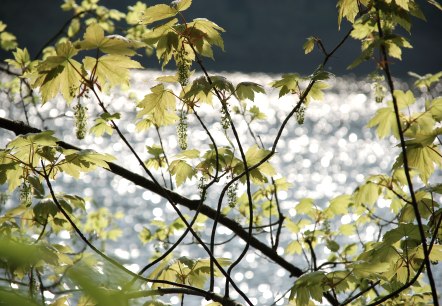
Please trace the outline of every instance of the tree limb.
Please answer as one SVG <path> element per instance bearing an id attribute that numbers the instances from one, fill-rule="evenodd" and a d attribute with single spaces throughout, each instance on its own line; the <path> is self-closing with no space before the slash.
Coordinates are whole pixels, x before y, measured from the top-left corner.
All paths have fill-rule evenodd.
<path id="1" fill-rule="evenodd" d="M 165 198 L 170 198 L 176 203 L 186 207 L 191 210 L 197 210 L 201 200 L 192 200 L 161 186 L 158 185 L 146 178 L 114 163 L 108 163 L 110 172 L 128 180 L 136 185 L 155 193 Z M 266 256 L 280 266 L 290 272 L 290 276 L 299 277 L 304 273 L 301 269 L 295 266 L 286 260 L 264 243 L 252 236 L 250 240 L 250 245 L 254 248 L 260 251 Z M 43 131 L 27 125 L 22 122 L 14 121 L 0 117 L 0 128 L 14 132 L 17 135 L 31 133 L 39 133 Z M 225 216 L 222 215 L 218 218 L 220 223 L 231 230 L 246 242 L 250 235 L 245 231 L 241 225 Z M 201 206 L 200 212 L 210 218 L 214 220 L 218 212 L 205 204 Z M 81 150 L 82 149 L 65 142 L 59 140 L 58 145 L 65 149 Z"/>

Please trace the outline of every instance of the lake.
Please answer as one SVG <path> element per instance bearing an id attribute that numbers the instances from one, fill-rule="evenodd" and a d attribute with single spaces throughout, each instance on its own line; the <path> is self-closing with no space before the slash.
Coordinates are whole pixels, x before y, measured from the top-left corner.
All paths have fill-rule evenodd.
<path id="1" fill-rule="evenodd" d="M 371 85 L 352 76 L 331 79 L 324 101 L 313 101 L 306 110 L 305 123 L 300 126 L 294 118 L 290 120 L 277 147 L 277 153 L 271 160 L 272 165 L 293 185 L 288 191 L 280 191 L 279 198 L 284 214 L 294 220 L 297 218 L 294 207 L 302 197 L 314 198 L 316 204 L 322 207 L 332 198 L 343 193 L 351 193 L 368 174 L 388 173 L 398 151 L 392 138 L 379 141 L 372 130 L 365 127 L 369 119 L 380 106 L 373 100 Z M 65 175 L 55 186 L 57 191 L 63 191 L 88 197 L 88 208 L 106 207 L 114 212 L 121 211 L 126 216 L 118 222 L 124 230 L 123 237 L 116 242 L 107 243 L 106 253 L 114 256 L 135 272 L 145 264 L 156 246 L 160 248 L 166 245 L 142 245 L 136 236 L 151 219 L 166 220 L 175 219 L 175 213 L 170 205 L 165 203 L 160 197 L 104 170 L 99 170 L 91 174 L 84 174 L 81 181 L 76 181 Z M 100 152 L 112 154 L 118 158 L 116 163 L 128 169 L 141 174 L 139 165 L 116 135 L 101 137 L 87 136 L 81 144 L 75 137 L 72 109 L 67 109 L 62 100 L 56 100 L 39 107 L 38 112 L 44 117 L 52 118 L 45 121 L 43 126 L 34 108 L 29 109 L 31 125 L 57 130 L 56 136 L 66 142 Z M 251 249 L 240 266 L 234 270 L 233 277 L 240 285 L 241 289 L 258 305 L 269 305 L 292 287 L 293 281 L 285 270 L 274 265 Z M 155 129 L 142 133 L 135 133 L 135 125 L 129 122 L 135 117 L 135 102 L 127 98 L 128 93 L 140 99 L 156 84 L 155 78 L 164 73 L 146 70 L 132 73 L 132 86 L 129 92 L 115 91 L 103 98 L 110 111 L 122 113 L 122 119 L 117 123 L 143 159 L 147 159 L 146 145 L 159 144 Z M 266 114 L 268 119 L 252 123 L 252 129 L 261 139 L 266 148 L 270 147 L 277 129 L 297 100 L 294 96 L 278 97 L 278 92 L 270 88 L 269 83 L 280 77 L 276 75 L 260 74 L 220 73 L 235 84 L 244 81 L 251 81 L 264 85 L 268 95 L 257 95 L 254 103 Z M 219 112 L 209 105 L 198 107 L 198 113 L 208 126 L 218 145 L 229 145 L 219 121 Z M 199 126 L 194 116 L 189 115 L 189 149 L 207 150 L 210 141 L 207 135 Z M 179 153 L 174 126 L 159 129 L 168 157 Z M 244 243 L 235 241 L 216 247 L 216 256 L 236 258 L 243 248 Z M 6 99 L 2 95 L 0 104 L 0 116 L 24 121 L 19 104 L 11 105 L 5 103 Z M 253 144 L 253 139 L 247 131 L 247 126 L 240 116 L 233 115 L 243 146 L 247 148 Z M 176 249 L 176 256 L 206 257 L 202 249 L 193 244 L 188 244 Z M 191 198 L 199 198 L 196 183 L 187 183 L 174 190 Z M 367 225 L 359 231 L 362 238 L 371 239 L 377 235 L 377 228 Z M 308 267 L 302 255 L 286 255 L 287 259 L 303 269 Z M 217 241 L 222 242 L 231 237 L 231 231 L 219 225 Z M 215 187 L 206 201 L 207 205 L 214 207 L 220 188 Z M 12 133 L 0 129 L 0 143 L 2 147 L 13 137 Z M 97 107 L 94 101 L 86 101 L 90 118 L 97 116 Z M 324 261 L 329 251 L 323 245 L 318 248 L 318 256 Z M 180 301 L 175 297 L 163 296 L 162 300 L 176 304 Z M 355 221 L 348 215 L 341 218 L 340 223 L 345 224 Z M 294 238 L 286 233 L 282 237 L 281 246 Z M 259 237 L 263 241 L 270 241 L 267 233 L 263 232 Z M 12 196 L 6 205 L 12 205 L 17 198 Z M 217 290 L 223 290 L 223 284 L 219 282 Z M 156 171 L 156 177 L 162 182 L 160 173 Z M 70 239 L 65 233 L 60 239 Z M 238 297 L 236 292 L 232 292 L 232 298 Z M 284 253 L 284 248 L 279 248 L 278 253 Z M 277 305 L 283 305 L 282 299 Z M 190 238 L 185 242 L 192 242 Z"/>

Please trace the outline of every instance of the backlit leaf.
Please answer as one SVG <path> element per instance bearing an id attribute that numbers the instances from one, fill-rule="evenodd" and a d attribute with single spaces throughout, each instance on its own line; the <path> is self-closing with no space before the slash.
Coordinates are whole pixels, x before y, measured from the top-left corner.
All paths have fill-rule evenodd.
<path id="1" fill-rule="evenodd" d="M 430 108 L 430 112 L 434 119 L 438 121 L 438 122 L 442 121 L 442 98 L 440 97 L 431 101 Z"/>
<path id="2" fill-rule="evenodd" d="M 60 92 L 67 102 L 69 102 L 73 99 L 81 83 L 83 74 L 81 64 L 72 58 L 77 54 L 77 51 L 69 41 L 67 41 L 56 45 L 56 56 L 51 56 L 40 63 L 37 67 L 37 76 L 32 85 L 35 88 L 39 87 L 43 103 L 48 101 L 55 97 Z"/>
<path id="3" fill-rule="evenodd" d="M 394 110 L 392 106 L 387 106 L 389 107 L 382 108 L 378 110 L 373 118 L 368 122 L 367 127 L 377 127 L 376 130 L 378 137 L 382 139 L 388 136 L 393 135 L 397 138 L 399 138 L 399 132 L 397 124 Z"/>
<path id="4" fill-rule="evenodd" d="M 191 6 L 192 0 L 173 0 L 171 4 L 175 9 L 179 11 L 183 11 L 187 9 Z"/>
<path id="5" fill-rule="evenodd" d="M 240 82 L 236 87 L 235 93 L 239 100 L 243 100 L 248 99 L 252 101 L 254 101 L 255 93 L 265 93 L 265 91 L 263 87 L 259 84 L 251 82 Z"/>
<path id="6" fill-rule="evenodd" d="M 142 109 L 138 112 L 137 117 L 141 117 L 146 116 L 153 122 L 158 126 L 168 125 L 176 121 L 178 117 L 175 113 L 176 99 L 173 93 L 169 90 L 164 88 L 164 85 L 160 84 L 156 86 L 151 88 L 151 93 L 145 96 L 143 100 L 137 106 Z"/>
<path id="7" fill-rule="evenodd" d="M 401 90 L 395 90 L 394 93 L 394 95 L 397 101 L 399 110 L 400 109 L 403 109 L 408 107 L 414 103 L 415 103 L 416 100 L 412 92 L 409 90 L 406 92 L 405 92 Z"/>
<path id="8" fill-rule="evenodd" d="M 98 49 L 105 53 L 120 55 L 130 56 L 135 55 L 136 52 L 132 49 L 136 48 L 141 47 L 141 44 L 138 44 L 128 39 L 118 35 L 114 35 L 104 36 L 104 31 L 102 27 L 95 23 L 88 26 L 84 35 L 84 40 L 78 43 L 78 47 L 85 50 Z"/>
<path id="9" fill-rule="evenodd" d="M 271 86 L 275 88 L 280 88 L 279 97 L 281 97 L 289 93 L 298 93 L 300 92 L 299 83 L 302 79 L 303 80 L 299 74 L 284 74 L 280 80 L 277 80 L 271 83 Z"/>
<path id="10" fill-rule="evenodd" d="M 163 19 L 174 17 L 178 12 L 177 10 L 168 5 L 164 4 L 159 4 L 148 7 L 145 11 L 141 19 L 142 24 L 150 24 Z"/>
<path id="11" fill-rule="evenodd" d="M 315 47 L 316 39 L 315 37 L 309 37 L 305 43 L 304 43 L 303 47 L 305 54 L 307 54 L 313 51 L 314 47 Z"/>
<path id="12" fill-rule="evenodd" d="M 339 7 L 338 20 L 338 24 L 340 28 L 340 26 L 343 18 L 346 18 L 352 24 L 356 16 L 359 11 L 358 2 L 357 0 L 339 0 L 337 4 L 338 9 Z"/>
<path id="13" fill-rule="evenodd" d="M 437 146 L 433 145 L 423 147 L 419 145 L 412 145 L 407 147 L 407 155 L 409 167 L 418 171 L 420 177 L 424 183 L 427 183 L 431 175 L 435 172 L 435 165 L 442 166 L 442 156 Z M 395 169 L 403 165 L 403 161 L 402 152 L 393 166 Z"/>
<path id="14" fill-rule="evenodd" d="M 129 85 L 129 69 L 136 68 L 143 68 L 140 64 L 126 56 L 112 54 L 102 56 L 97 59 L 90 57 L 86 57 L 83 61 L 85 69 L 95 73 L 95 75 L 98 79 L 98 82 L 101 86 L 107 82 L 112 86 L 121 85 Z"/>
<path id="15" fill-rule="evenodd" d="M 381 188 L 377 185 L 373 183 L 369 182 L 367 182 L 367 183 L 360 186 L 356 189 L 353 195 L 353 199 L 355 203 L 355 204 L 360 205 L 362 204 L 367 205 L 371 207 L 378 199 L 381 192 Z"/>
<path id="16" fill-rule="evenodd" d="M 188 163 L 182 160 L 176 160 L 171 162 L 169 170 L 171 174 L 175 176 L 177 186 L 178 186 L 182 185 L 185 181 L 192 178 L 196 173 L 195 169 L 191 167 Z"/>

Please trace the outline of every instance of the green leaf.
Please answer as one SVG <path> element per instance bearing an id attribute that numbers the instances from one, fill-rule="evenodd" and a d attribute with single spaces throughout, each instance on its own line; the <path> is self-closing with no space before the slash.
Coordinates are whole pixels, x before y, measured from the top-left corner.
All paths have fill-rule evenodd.
<path id="1" fill-rule="evenodd" d="M 400 90 L 395 90 L 394 93 L 394 95 L 397 101 L 399 110 L 400 109 L 402 109 L 406 108 L 415 103 L 416 100 L 412 92 L 409 90 L 406 92 L 404 92 Z"/>
<path id="2" fill-rule="evenodd" d="M 367 262 L 359 263 L 355 262 L 357 263 L 352 264 L 353 269 L 353 273 L 357 276 L 363 278 L 372 278 L 376 276 L 376 274 L 380 274 L 385 272 L 389 270 L 390 266 L 390 263 L 372 262 Z"/>
<path id="3" fill-rule="evenodd" d="M 213 52 L 211 46 L 214 45 L 220 47 L 224 52 L 224 42 L 222 38 L 220 33 L 225 31 L 224 29 L 211 21 L 204 18 L 198 18 L 187 24 L 187 28 L 191 30 L 189 32 L 190 40 L 193 42 L 196 49 L 201 55 L 208 57 L 213 58 Z"/>
<path id="4" fill-rule="evenodd" d="M 376 31 L 377 27 L 377 26 L 375 21 L 370 19 L 368 20 L 363 19 L 359 19 L 354 22 L 353 26 L 353 30 L 351 32 L 351 37 L 360 40 L 364 39 L 368 36 L 372 35 L 372 33 Z"/>
<path id="5" fill-rule="evenodd" d="M 305 214 L 310 215 L 312 211 L 314 211 L 315 210 L 314 205 L 314 200 L 311 198 L 304 198 L 300 200 L 300 201 L 296 206 L 296 212 L 299 214 Z"/>
<path id="6" fill-rule="evenodd" d="M 192 2 L 192 0 L 173 0 L 171 4 L 175 9 L 179 11 L 183 11 L 187 9 L 191 6 Z"/>
<path id="7" fill-rule="evenodd" d="M 414 87 L 415 86 L 421 89 L 426 89 L 430 88 L 433 84 L 438 83 L 440 79 L 442 76 L 442 71 L 439 72 L 434 74 L 427 74 L 423 76 L 416 74 L 418 73 L 411 72 L 407 73 L 411 76 L 417 79 L 414 83 Z"/>
<path id="8" fill-rule="evenodd" d="M 0 287 L 0 299 L 4 305 L 10 305 L 31 306 L 37 306 L 42 305 L 30 298 L 29 294 L 21 293 L 16 290 L 11 289 L 7 289 L 4 287 Z"/>
<path id="9" fill-rule="evenodd" d="M 101 154 L 96 152 L 92 150 L 80 150 L 82 151 L 65 150 L 66 157 L 57 164 L 56 168 L 76 178 L 79 178 L 80 172 L 89 172 L 94 170 L 98 167 L 101 167 L 105 169 L 109 169 L 108 163 L 116 159 L 111 154 Z"/>
<path id="10" fill-rule="evenodd" d="M 120 291 L 108 289 L 99 285 L 99 282 L 97 282 L 101 277 L 95 274 L 99 274 L 94 269 L 90 268 L 87 270 L 74 267 L 68 271 L 67 276 L 73 281 L 75 285 L 79 286 L 87 295 L 91 297 L 94 302 L 99 305 L 108 305 L 110 306 L 125 305 L 124 296 Z"/>
<path id="11" fill-rule="evenodd" d="M 252 121 L 257 119 L 259 120 L 263 120 L 267 118 L 266 114 L 260 111 L 260 110 L 257 106 L 253 105 L 249 110 L 249 111 L 251 115 L 251 119 Z"/>
<path id="12" fill-rule="evenodd" d="M 442 5 L 440 3 L 439 4 L 437 0 L 427 0 L 427 2 L 431 4 L 437 8 L 442 11 Z"/>
<path id="13" fill-rule="evenodd" d="M 88 26 L 84 35 L 84 40 L 80 41 L 76 46 L 84 50 L 98 49 L 105 53 L 126 56 L 132 56 L 137 53 L 132 49 L 141 47 L 141 45 L 121 36 L 117 35 L 104 36 L 104 31 L 102 27 L 95 23 Z"/>
<path id="14" fill-rule="evenodd" d="M 195 169 L 190 166 L 186 161 L 180 160 L 176 160 L 171 162 L 169 170 L 171 174 L 175 176 L 177 186 L 179 186 L 183 184 L 187 179 L 190 179 L 196 175 L 196 173 Z"/>
<path id="15" fill-rule="evenodd" d="M 417 225 L 408 223 L 409 224 L 400 224 L 397 228 L 390 230 L 384 234 L 383 239 L 384 242 L 391 245 L 400 240 L 405 239 L 403 238 L 418 240 L 420 241 L 420 236 L 419 229 Z"/>
<path id="16" fill-rule="evenodd" d="M 397 37 L 392 38 L 385 41 L 385 46 L 387 50 L 388 55 L 390 55 L 390 56 L 398 59 L 401 60 L 402 52 L 401 48 L 412 48 L 411 44 L 404 38 L 402 37 L 397 36 Z"/>
<path id="17" fill-rule="evenodd" d="M 319 302 L 322 302 L 322 297 L 324 289 L 323 282 L 326 277 L 324 271 L 316 271 L 309 273 L 305 274 L 298 278 L 295 283 L 291 290 L 289 300 L 292 300 L 296 295 L 296 301 L 297 305 L 309 305 L 310 297 Z"/>
<path id="18" fill-rule="evenodd" d="M 337 252 L 338 251 L 340 247 L 338 243 L 335 241 L 331 240 L 327 240 L 326 245 L 329 250 L 333 252 Z"/>
<path id="19" fill-rule="evenodd" d="M 308 103 L 309 102 L 313 99 L 313 100 L 320 101 L 324 99 L 324 94 L 322 90 L 330 87 L 327 83 L 319 81 L 316 81 L 312 86 L 306 98 L 306 102 Z"/>
<path id="20" fill-rule="evenodd" d="M 18 149 L 30 150 L 30 148 L 25 148 L 32 146 L 32 147 L 37 146 L 56 146 L 59 139 L 53 136 L 54 132 L 50 130 L 37 133 L 30 133 L 23 135 L 19 136 L 15 139 L 8 143 L 6 147 L 8 148 L 17 150 Z"/>
<path id="21" fill-rule="evenodd" d="M 219 76 L 217 75 L 215 76 L 211 76 L 212 83 L 211 87 L 214 88 L 218 89 L 220 91 L 226 92 L 230 94 L 232 94 L 236 91 L 235 90 L 232 83 L 223 76 Z"/>
<path id="22" fill-rule="evenodd" d="M 178 13 L 177 9 L 175 9 L 165 4 L 158 4 L 149 7 L 145 10 L 143 16 L 141 20 L 141 23 L 147 25 L 155 22 L 161 20 L 173 17 Z"/>
<path id="23" fill-rule="evenodd" d="M 439 97 L 431 101 L 430 108 L 430 112 L 434 119 L 438 121 L 438 122 L 442 121 L 442 97 Z"/>
<path id="24" fill-rule="evenodd" d="M 409 10 L 409 4 L 410 0 L 395 0 L 395 3 L 400 7 L 407 11 Z"/>
<path id="25" fill-rule="evenodd" d="M 143 67 L 139 63 L 133 60 L 126 56 L 114 54 L 110 54 L 99 57 L 98 59 L 90 57 L 85 57 L 83 61 L 85 69 L 89 70 L 90 72 L 94 72 L 94 74 L 98 79 L 100 86 L 108 82 L 112 87 L 118 85 L 129 85 L 129 69 L 134 68 L 138 69 Z"/>
<path id="26" fill-rule="evenodd" d="M 298 74 L 284 74 L 283 76 L 282 74 L 282 79 L 272 82 L 271 85 L 274 88 L 280 88 L 279 97 L 281 97 L 289 93 L 299 93 L 300 89 L 299 86 L 299 82 L 304 79 Z"/>
<path id="27" fill-rule="evenodd" d="M 106 113 L 102 113 L 99 118 L 95 119 L 95 124 L 92 128 L 91 126 L 90 132 L 96 136 L 100 137 L 101 136 L 105 133 L 109 135 L 113 135 L 113 130 L 112 126 L 108 123 L 108 121 L 113 120 L 120 119 L 120 114 L 118 113 L 112 114 Z"/>
<path id="28" fill-rule="evenodd" d="M 153 122 L 158 126 L 168 125 L 176 121 L 178 117 L 175 113 L 176 103 L 176 99 L 174 95 L 171 91 L 164 88 L 164 85 L 160 84 L 156 86 L 151 88 L 151 93 L 145 96 L 143 100 L 137 106 L 142 109 L 138 112 L 137 117 L 139 118 L 146 115 Z"/>
<path id="29" fill-rule="evenodd" d="M 60 92 L 67 102 L 70 102 L 76 94 L 76 90 L 81 86 L 83 71 L 80 63 L 72 58 L 77 54 L 77 51 L 69 41 L 58 44 L 56 47 L 56 56 L 51 56 L 40 63 L 37 67 L 37 75 L 31 86 L 35 88 L 39 87 L 43 103 L 48 101 L 55 97 Z"/>
<path id="30" fill-rule="evenodd" d="M 429 257 L 431 261 L 442 261 L 442 245 L 438 244 L 434 244 L 431 250 Z M 426 259 L 425 258 L 422 245 L 418 246 L 416 249 L 415 255 L 416 253 L 416 258 L 422 259 Z"/>
<path id="31" fill-rule="evenodd" d="M 290 254 L 288 255 L 295 254 L 302 254 L 303 247 L 302 246 L 300 242 L 296 240 L 294 240 L 289 243 L 285 249 L 286 254 Z"/>
<path id="32" fill-rule="evenodd" d="M 161 146 L 155 145 L 151 146 L 146 146 L 147 152 L 157 158 L 158 158 L 165 153 L 164 152 Z"/>
<path id="33" fill-rule="evenodd" d="M 5 62 L 6 62 L 13 67 L 17 69 L 21 69 L 28 66 L 29 65 L 31 61 L 29 53 L 27 49 L 26 48 L 22 49 L 18 48 L 12 53 L 15 59 L 6 59 Z"/>
<path id="34" fill-rule="evenodd" d="M 348 207 L 351 203 L 351 195 L 345 194 L 337 197 L 331 200 L 330 201 L 330 205 L 326 208 L 325 212 L 328 216 L 332 217 L 336 215 L 340 215 L 348 213 Z"/>
<path id="35" fill-rule="evenodd" d="M 185 150 L 181 152 L 180 153 L 175 155 L 174 157 L 178 159 L 194 159 L 199 157 L 200 155 L 200 151 L 195 149 L 190 149 L 192 150 Z"/>
<path id="36" fill-rule="evenodd" d="M 265 95 L 265 91 L 263 87 L 259 84 L 251 82 L 240 82 L 236 87 L 235 93 L 238 99 L 239 100 L 243 100 L 248 99 L 252 101 L 254 101 L 255 93 L 264 93 Z"/>
<path id="37" fill-rule="evenodd" d="M 353 199 L 356 205 L 360 205 L 362 204 L 366 205 L 370 207 L 374 205 L 374 204 L 378 199 L 381 193 L 381 188 L 377 185 L 371 182 L 368 182 L 358 187 L 353 194 Z"/>
<path id="38" fill-rule="evenodd" d="M 339 29 L 341 24 L 343 18 L 346 18 L 350 23 L 354 23 L 355 18 L 359 11 L 358 2 L 357 0 L 339 0 L 337 4 L 338 9 L 339 7 L 338 16 L 338 21 Z"/>
<path id="39" fill-rule="evenodd" d="M 43 198 L 44 196 L 44 188 L 41 182 L 38 177 L 33 176 L 29 176 L 28 175 L 27 180 L 31 185 L 32 186 L 34 195 L 38 198 Z"/>
<path id="40" fill-rule="evenodd" d="M 442 166 L 442 156 L 437 146 L 433 145 L 424 147 L 419 145 L 412 145 L 407 147 L 407 157 L 410 168 L 417 170 L 422 181 L 426 184 L 431 176 L 435 170 L 435 165 Z M 403 157 L 402 152 L 392 168 L 396 169 L 403 165 Z"/>
<path id="41" fill-rule="evenodd" d="M 145 244 L 152 240 L 152 234 L 150 230 L 148 228 L 144 227 L 143 228 L 139 234 L 139 238 L 142 243 Z"/>
<path id="42" fill-rule="evenodd" d="M 339 227 L 339 233 L 345 236 L 350 236 L 354 234 L 355 234 L 355 226 L 352 224 L 344 224 Z"/>
<path id="43" fill-rule="evenodd" d="M 387 106 L 389 107 L 382 108 L 378 110 L 373 118 L 368 122 L 367 127 L 371 128 L 372 127 L 377 127 L 376 130 L 378 137 L 381 139 L 391 135 L 396 136 L 394 137 L 399 138 L 399 132 L 398 127 L 396 121 L 395 113 L 392 105 Z"/>
<path id="44" fill-rule="evenodd" d="M 316 40 L 317 40 L 316 37 L 309 37 L 305 43 L 304 43 L 303 47 L 305 54 L 308 54 L 313 51 L 313 50 L 315 46 Z"/>

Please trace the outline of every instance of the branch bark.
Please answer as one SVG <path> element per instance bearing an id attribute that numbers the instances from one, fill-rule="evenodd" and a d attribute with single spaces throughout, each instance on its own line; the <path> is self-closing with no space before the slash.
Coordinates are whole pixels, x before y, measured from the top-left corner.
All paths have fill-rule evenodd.
<path id="1" fill-rule="evenodd" d="M 176 203 L 185 207 L 191 210 L 197 210 L 201 200 L 192 200 L 161 186 L 158 185 L 146 178 L 114 163 L 108 163 L 110 172 L 128 180 L 138 186 L 151 191 L 167 199 L 171 199 Z M 291 276 L 298 277 L 305 273 L 301 269 L 295 266 L 279 255 L 267 245 L 256 238 L 252 236 L 250 239 L 250 245 L 261 252 L 271 260 L 289 272 Z M 40 133 L 42 130 L 27 125 L 22 122 L 14 121 L 0 117 L 0 128 L 14 132 L 17 135 L 31 133 Z M 219 223 L 228 228 L 246 242 L 249 238 L 249 233 L 245 231 L 241 225 L 225 216 L 221 215 L 219 218 Z M 212 219 L 216 219 L 217 211 L 208 206 L 203 204 L 200 209 L 201 213 Z M 81 148 L 59 140 L 58 145 L 65 149 L 81 150 Z"/>

